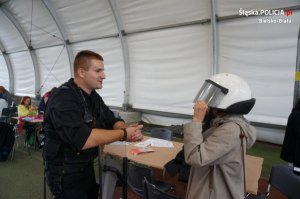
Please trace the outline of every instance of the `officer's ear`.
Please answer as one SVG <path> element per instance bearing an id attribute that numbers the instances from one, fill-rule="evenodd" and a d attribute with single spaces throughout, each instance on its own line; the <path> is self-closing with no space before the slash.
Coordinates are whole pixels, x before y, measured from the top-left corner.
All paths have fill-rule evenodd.
<path id="1" fill-rule="evenodd" d="M 86 70 L 84 68 L 80 67 L 79 67 L 77 71 L 78 76 L 82 78 L 86 75 L 85 74 Z"/>

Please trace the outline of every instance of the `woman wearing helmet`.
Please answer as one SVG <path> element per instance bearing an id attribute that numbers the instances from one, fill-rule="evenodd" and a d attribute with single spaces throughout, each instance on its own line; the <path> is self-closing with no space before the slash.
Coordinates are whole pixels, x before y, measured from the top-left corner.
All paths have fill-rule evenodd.
<path id="1" fill-rule="evenodd" d="M 242 131 L 246 139 L 243 139 L 244 147 L 250 148 L 254 143 L 256 139 L 256 133 L 254 129 L 242 115 L 248 114 L 255 104 L 255 99 L 251 97 L 251 91 L 248 85 L 244 80 L 237 76 L 232 74 L 223 73 L 212 76 L 209 80 L 206 80 L 199 92 L 195 100 L 193 119 L 191 123 L 184 125 L 184 150 L 186 162 L 191 165 L 191 168 L 187 190 L 186 199 L 201 199 L 205 198 L 214 199 L 240 199 L 244 197 L 244 180 L 242 151 L 240 135 Z M 209 127 L 203 130 L 203 123 L 209 123 Z"/>

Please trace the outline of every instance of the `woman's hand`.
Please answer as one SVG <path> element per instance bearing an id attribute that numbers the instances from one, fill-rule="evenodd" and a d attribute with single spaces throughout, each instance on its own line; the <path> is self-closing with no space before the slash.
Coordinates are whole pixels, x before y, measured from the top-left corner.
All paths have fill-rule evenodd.
<path id="1" fill-rule="evenodd" d="M 196 101 L 195 105 L 194 106 L 194 110 L 193 121 L 196 122 L 203 122 L 205 116 L 208 109 L 208 108 L 207 104 L 203 101 Z"/>
<path id="2" fill-rule="evenodd" d="M 29 110 L 32 111 L 37 111 L 37 107 L 35 106 L 30 106 Z"/>

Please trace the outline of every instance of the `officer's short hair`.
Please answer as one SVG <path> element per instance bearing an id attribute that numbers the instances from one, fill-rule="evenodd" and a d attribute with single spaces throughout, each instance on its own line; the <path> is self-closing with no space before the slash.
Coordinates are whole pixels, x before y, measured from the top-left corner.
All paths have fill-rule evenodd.
<path id="1" fill-rule="evenodd" d="M 74 62 L 74 71 L 75 75 L 76 73 L 79 68 L 84 68 L 82 69 L 88 70 L 91 58 L 92 59 L 97 59 L 101 61 L 103 61 L 103 57 L 99 54 L 95 52 L 88 50 L 82 50 L 84 51 L 80 51 L 76 56 Z"/>

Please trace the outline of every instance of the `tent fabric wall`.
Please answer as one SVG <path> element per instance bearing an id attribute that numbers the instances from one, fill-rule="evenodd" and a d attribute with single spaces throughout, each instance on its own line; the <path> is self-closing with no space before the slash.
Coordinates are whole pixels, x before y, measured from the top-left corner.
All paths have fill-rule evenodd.
<path id="1" fill-rule="evenodd" d="M 297 42 L 297 37 L 299 28 L 293 23 L 300 24 L 300 12 L 296 11 L 289 18 L 293 24 L 272 24 L 258 23 L 259 18 L 264 17 L 254 17 L 243 19 L 239 19 L 221 22 L 219 28 L 219 47 L 220 55 L 219 60 L 220 68 L 220 72 L 226 72 L 238 74 L 247 80 L 251 87 L 253 92 L 253 96 L 257 99 L 256 104 L 248 117 L 252 121 L 273 124 L 285 125 L 289 114 L 293 105 L 294 79 L 294 75 L 296 62 Z M 273 19 L 278 19 L 283 16 L 274 16 Z"/>
<path id="2" fill-rule="evenodd" d="M 131 91 L 131 101 L 134 108 L 162 111 L 186 114 L 191 114 L 191 110 L 193 98 L 197 93 L 203 79 L 207 78 L 211 74 L 210 63 L 211 52 L 209 30 L 209 26 L 205 25 L 201 26 L 195 25 L 183 28 L 181 27 L 166 30 L 162 30 L 136 34 L 128 36 L 128 40 L 131 58 L 132 76 Z"/>
<path id="3" fill-rule="evenodd" d="M 81 50 L 89 49 L 99 53 L 103 56 L 104 60 L 104 64 L 106 77 L 103 84 L 104 84 L 102 89 L 97 92 L 105 99 L 105 103 L 111 106 L 122 107 L 123 103 L 124 95 L 124 66 L 122 54 L 122 50 L 120 42 L 118 38 L 108 38 L 106 39 L 97 40 L 86 42 L 82 42 L 78 43 L 73 46 L 74 54 L 78 53 Z"/>
<path id="4" fill-rule="evenodd" d="M 25 3 L 21 0 L 16 1 L 9 1 L 5 4 L 5 8 L 9 10 L 14 16 L 20 24 L 26 33 L 27 36 L 31 43 L 34 48 L 38 48 L 51 45 L 56 45 L 62 43 L 60 34 L 57 27 L 46 8 L 41 1 L 33 1 L 33 5 L 29 0 Z M 30 18 L 32 14 L 32 19 Z"/>
<path id="5" fill-rule="evenodd" d="M 26 95 L 29 96 L 34 97 L 35 95 L 35 91 L 34 84 L 35 86 L 34 77 L 34 70 L 32 60 L 31 60 L 29 52 L 23 51 L 25 52 L 13 53 L 9 55 L 9 56 L 11 60 L 14 73 L 15 92 L 15 95 L 22 96 Z"/>
<path id="6" fill-rule="evenodd" d="M 287 0 L 289 1 L 283 0 L 276 1 L 272 0 L 262 0 L 264 1 L 258 0 L 245 1 L 237 0 L 216 0 L 217 14 L 220 17 L 231 15 L 236 15 L 239 13 L 239 9 L 248 10 L 264 10 L 277 9 L 290 7 L 295 6 L 299 6 L 299 0 Z"/>
<path id="7" fill-rule="evenodd" d="M 68 1 L 64 0 L 62 1 L 58 1 L 50 0 L 55 7 L 57 13 L 66 29 L 66 31 L 69 36 L 70 42 L 82 41 L 89 40 L 117 33 L 117 30 L 116 26 L 111 9 L 110 9 L 108 1 L 91 0 L 87 1 L 75 0 L 77 1 Z"/>
<path id="8" fill-rule="evenodd" d="M 11 53 L 25 50 L 27 49 L 26 45 L 24 41 L 17 30 L 6 17 L 2 11 L 0 9 L 0 26 L 2 31 L 0 31 L 0 34 L 1 42 L 3 45 L 7 53 Z M 5 31 L 2 30 L 6 29 L 5 30 Z M 0 65 L 3 66 L 5 65 Z"/>
<path id="9" fill-rule="evenodd" d="M 68 80 L 72 75 L 69 57 L 70 53 L 75 56 L 78 51 L 85 49 L 93 50 L 104 56 L 106 77 L 103 89 L 98 91 L 108 105 L 123 108 L 127 94 L 129 98 L 129 103 L 134 109 L 171 113 L 174 117 L 165 117 L 147 113 L 143 114 L 143 120 L 159 124 L 180 124 L 193 114 L 192 101 L 202 83 L 214 73 L 213 62 L 217 62 L 217 72 L 229 72 L 239 75 L 248 81 L 253 91 L 253 95 L 257 100 L 256 106 L 247 117 L 250 121 L 284 126 L 293 104 L 293 90 L 296 59 L 297 36 L 300 24 L 299 12 L 300 4 L 299 0 L 280 1 L 266 0 L 243 1 L 239 0 L 214 0 L 215 8 L 211 10 L 211 0 L 189 0 L 185 1 L 177 0 L 152 1 L 144 0 L 91 0 L 87 1 L 75 0 L 44 0 L 40 1 L 30 0 L 0 0 L 0 42 L 3 47 L 0 54 L 0 83 L 8 88 L 11 83 L 15 84 L 11 92 L 17 95 L 40 95 Z M 263 10 L 277 9 L 294 10 L 291 16 L 241 16 L 239 11 Z M 19 24 L 26 35 L 22 35 L 8 18 L 6 12 L 10 12 Z M 13 79 L 8 79 L 8 69 L 3 54 L 8 55 L 12 65 Z M 259 19 L 279 19 L 290 20 L 290 23 L 260 23 Z M 217 17 L 216 28 L 212 29 L 210 19 L 214 9 Z M 213 30 L 216 31 L 217 54 L 213 54 Z M 34 66 L 31 55 L 33 51 L 37 56 L 39 72 Z M 185 118 L 175 117 L 176 114 L 184 114 Z M 57 20 L 63 25 L 63 31 L 59 27 Z M 129 91 L 125 85 L 129 80 L 130 86 Z M 125 56 L 129 58 L 128 64 Z"/>
<path id="10" fill-rule="evenodd" d="M 38 90 L 40 95 L 43 96 L 43 95 L 54 87 L 56 87 L 60 85 L 66 81 L 66 77 L 70 77 L 71 75 L 68 65 L 69 65 L 65 46 L 61 45 L 62 46 L 57 46 L 46 48 L 38 49 L 37 51 L 37 55 L 40 68 L 41 85 L 39 89 Z"/>
<path id="11" fill-rule="evenodd" d="M 0 67 L 0 85 L 1 85 L 8 89 L 9 87 L 9 76 L 8 71 L 6 67 Z M 2 66 L 6 65 L 5 60 L 3 55 L 0 55 L 0 66 Z"/>
<path id="12" fill-rule="evenodd" d="M 209 18 L 210 14 L 210 1 L 188 0 L 189 1 L 176 0 L 153 1 L 145 0 L 134 1 L 130 0 L 123 0 L 121 1 L 117 1 L 120 12 L 124 25 L 124 29 L 128 32 L 132 32 L 141 30 L 154 28 L 167 26 L 171 25 L 178 24 L 200 20 L 204 18 Z"/>

